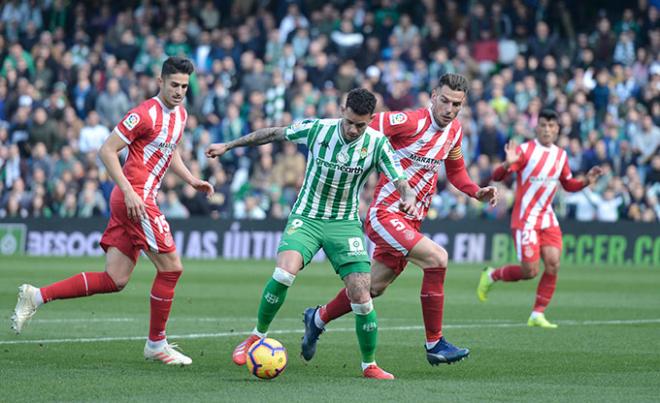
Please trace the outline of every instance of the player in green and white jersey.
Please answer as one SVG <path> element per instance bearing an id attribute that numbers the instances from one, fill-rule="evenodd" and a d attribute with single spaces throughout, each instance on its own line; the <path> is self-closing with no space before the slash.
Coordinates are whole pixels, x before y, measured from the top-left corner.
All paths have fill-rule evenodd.
<path id="1" fill-rule="evenodd" d="M 356 320 L 356 330 L 362 356 L 363 375 L 368 378 L 393 379 L 392 375 L 379 368 L 374 360 L 377 341 L 377 319 L 370 293 L 370 263 L 358 214 L 359 194 L 370 174 L 375 170 L 384 174 L 393 182 L 402 197 L 400 207 L 403 212 L 414 213 L 415 198 L 388 140 L 382 133 L 368 127 L 373 115 L 376 103 L 375 96 L 365 89 L 354 89 L 348 93 L 341 119 L 318 119 L 301 121 L 286 127 L 263 128 L 228 143 L 213 144 L 205 151 L 208 157 L 218 157 L 235 147 L 259 145 L 279 140 L 288 140 L 306 145 L 309 151 L 304 182 L 291 213 L 278 249 L 277 264 L 273 275 L 263 290 L 255 329 L 250 336 L 235 348 L 232 360 L 239 365 L 245 365 L 247 349 L 256 341 L 266 336 L 269 326 L 285 299 L 288 288 L 292 285 L 298 272 L 310 262 L 319 249 L 323 249 L 334 269 L 344 282 Z"/>

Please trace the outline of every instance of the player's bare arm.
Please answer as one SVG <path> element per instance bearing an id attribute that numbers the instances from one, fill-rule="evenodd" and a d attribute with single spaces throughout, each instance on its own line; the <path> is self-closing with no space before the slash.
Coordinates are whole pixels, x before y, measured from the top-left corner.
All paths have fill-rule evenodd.
<path id="1" fill-rule="evenodd" d="M 132 220 L 137 220 L 147 217 L 146 210 L 144 202 L 133 189 L 130 183 L 124 174 L 117 153 L 127 146 L 127 143 L 122 140 L 118 135 L 113 132 L 106 140 L 99 151 L 99 155 L 107 170 L 109 175 L 123 193 L 126 207 L 128 218 Z"/>
<path id="2" fill-rule="evenodd" d="M 206 155 L 208 158 L 212 158 L 221 156 L 231 149 L 239 147 L 260 145 L 270 143 L 276 141 L 280 141 L 285 139 L 285 127 L 273 127 L 267 128 L 259 129 L 244 136 L 228 143 L 216 143 L 209 146 L 206 151 Z"/>
<path id="3" fill-rule="evenodd" d="M 175 150 L 173 154 L 171 163 L 170 167 L 175 174 L 198 191 L 205 193 L 209 197 L 214 194 L 214 189 L 212 185 L 208 182 L 195 177 L 189 170 L 185 165 L 182 159 L 178 150 Z"/>
<path id="4" fill-rule="evenodd" d="M 414 193 L 410 187 L 407 180 L 403 179 L 400 179 L 396 181 L 395 180 L 394 184 L 401 197 L 399 207 L 401 211 L 407 214 L 412 215 L 416 215 L 416 198 Z"/>

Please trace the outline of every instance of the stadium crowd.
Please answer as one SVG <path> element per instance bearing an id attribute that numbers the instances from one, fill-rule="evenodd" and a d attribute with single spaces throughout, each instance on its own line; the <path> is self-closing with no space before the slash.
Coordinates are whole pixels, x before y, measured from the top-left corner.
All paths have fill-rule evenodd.
<path id="1" fill-rule="evenodd" d="M 128 109 L 156 94 L 159 69 L 168 55 L 189 56 L 197 67 L 188 92 L 187 107 L 190 114 L 186 135 L 179 149 L 192 172 L 215 185 L 216 194 L 208 200 L 169 174 L 161 187 L 159 205 L 168 219 L 202 215 L 218 218 L 286 218 L 304 176 L 305 150 L 289 143 L 233 150 L 219 161 L 204 158 L 204 148 L 212 142 L 228 141 L 261 127 L 286 125 L 298 119 L 313 117 L 338 117 L 340 97 L 350 89 L 360 85 L 377 93 L 380 111 L 426 107 L 430 91 L 444 72 L 457 72 L 471 79 L 470 97 L 460 116 L 464 131 L 463 146 L 472 179 L 484 186 L 489 181 L 493 165 L 504 157 L 503 146 L 510 138 L 520 142 L 533 138 L 538 114 L 544 106 L 560 112 L 561 132 L 558 144 L 568 150 L 570 168 L 578 175 L 599 164 L 606 172 L 596 184 L 579 193 L 557 197 L 559 216 L 581 220 L 658 222 L 660 213 L 660 14 L 655 1 L 640 0 L 634 5 L 619 4 L 586 17 L 573 2 L 538 0 L 480 1 L 429 0 L 287 1 L 159 1 L 90 3 L 61 0 L 7 0 L 0 12 L 0 217 L 84 217 L 108 215 L 108 199 L 113 186 L 97 156 L 97 150 Z M 513 202 L 512 180 L 500 185 L 501 202 L 494 209 L 469 199 L 442 180 L 428 219 L 475 217 L 505 218 Z M 375 176 L 363 194 L 363 208 L 367 207 L 376 180 Z"/>

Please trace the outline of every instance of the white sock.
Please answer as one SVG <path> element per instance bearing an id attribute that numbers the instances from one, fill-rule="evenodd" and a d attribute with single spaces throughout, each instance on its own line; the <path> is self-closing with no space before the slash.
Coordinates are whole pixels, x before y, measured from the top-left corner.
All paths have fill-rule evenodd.
<path id="1" fill-rule="evenodd" d="M 256 335 L 260 338 L 266 338 L 267 334 L 268 333 L 262 333 L 258 331 L 256 327 L 255 327 L 252 332 L 252 334 Z"/>
<path id="2" fill-rule="evenodd" d="M 371 365 L 376 365 L 376 362 L 374 362 L 376 361 L 367 363 L 363 362 L 361 364 L 363 372 L 365 369 Z"/>
<path id="3" fill-rule="evenodd" d="M 432 342 L 426 341 L 426 346 L 427 350 L 429 350 L 435 347 L 439 341 L 440 340 L 437 340 Z"/>
<path id="4" fill-rule="evenodd" d="M 41 293 L 40 289 L 37 289 L 37 291 L 34 295 L 32 299 L 33 304 L 34 304 L 37 306 L 39 306 L 43 304 L 44 303 L 42 294 Z"/>
<path id="5" fill-rule="evenodd" d="M 543 314 L 544 313 L 540 312 L 533 311 L 530 316 L 531 319 L 535 319 L 541 316 L 543 316 Z"/>
<path id="6" fill-rule="evenodd" d="M 148 339 L 147 343 L 150 349 L 155 349 L 161 348 L 168 343 L 166 339 L 155 341 L 150 340 Z"/>
<path id="7" fill-rule="evenodd" d="M 490 283 L 493 283 L 494 281 L 492 277 L 492 276 L 494 272 L 494 270 L 490 271 L 487 274 L 488 280 L 489 278 Z"/>
<path id="8" fill-rule="evenodd" d="M 325 323 L 320 317 L 320 311 L 321 310 L 317 309 L 314 316 L 314 322 L 315 324 L 318 328 L 323 329 L 325 325 Z"/>

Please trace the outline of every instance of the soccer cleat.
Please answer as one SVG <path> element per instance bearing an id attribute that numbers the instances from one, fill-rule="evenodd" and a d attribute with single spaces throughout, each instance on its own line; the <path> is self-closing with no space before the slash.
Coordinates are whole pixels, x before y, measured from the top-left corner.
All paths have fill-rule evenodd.
<path id="1" fill-rule="evenodd" d="M 303 336 L 301 344 L 301 355 L 305 361 L 311 360 L 315 354 L 317 341 L 321 333 L 326 329 L 317 327 L 314 318 L 316 313 L 320 307 L 308 308 L 303 312 L 303 321 L 305 328 L 304 336 Z"/>
<path id="2" fill-rule="evenodd" d="M 396 378 L 393 375 L 385 371 L 379 367 L 375 364 L 370 364 L 367 368 L 363 370 L 363 375 L 365 378 L 376 379 L 391 380 Z"/>
<path id="3" fill-rule="evenodd" d="M 527 325 L 530 327 L 539 327 L 549 329 L 554 329 L 558 327 L 558 325 L 556 324 L 550 323 L 545 317 L 543 313 L 538 313 L 535 315 L 531 316 L 528 320 Z"/>
<path id="4" fill-rule="evenodd" d="M 477 294 L 478 298 L 481 302 L 485 302 L 487 299 L 487 295 L 491 288 L 494 282 L 490 276 L 495 270 L 494 268 L 490 267 L 486 267 L 482 272 L 477 289 Z"/>
<path id="5" fill-rule="evenodd" d="M 162 346 L 155 348 L 150 348 L 148 342 L 146 343 L 144 349 L 144 356 L 146 360 L 160 361 L 168 365 L 179 365 L 183 366 L 192 364 L 192 359 L 189 357 L 176 350 L 177 346 L 176 344 L 163 343 Z"/>
<path id="6" fill-rule="evenodd" d="M 20 334 L 22 330 L 28 323 L 32 317 L 36 312 L 38 306 L 33 302 L 35 295 L 40 289 L 28 284 L 22 284 L 19 288 L 17 304 L 11 317 L 12 326 L 10 327 L 18 334 Z"/>
<path id="7" fill-rule="evenodd" d="M 241 366 L 246 364 L 247 360 L 247 352 L 250 346 L 261 338 L 256 335 L 252 334 L 242 342 L 236 346 L 233 352 L 232 357 L 233 362 L 237 365 Z"/>
<path id="8" fill-rule="evenodd" d="M 430 349 L 426 349 L 426 354 L 428 362 L 432 365 L 438 365 L 442 363 L 451 364 L 462 360 L 468 356 L 470 352 L 469 349 L 463 348 L 459 348 L 446 341 L 443 336 L 434 347 Z"/>

